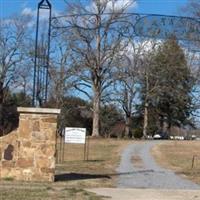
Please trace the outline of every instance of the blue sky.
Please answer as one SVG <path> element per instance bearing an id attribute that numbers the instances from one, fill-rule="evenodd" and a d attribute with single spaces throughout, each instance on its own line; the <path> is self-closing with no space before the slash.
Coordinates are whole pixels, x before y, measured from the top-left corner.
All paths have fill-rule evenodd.
<path id="1" fill-rule="evenodd" d="M 134 10 L 134 12 L 150 13 L 157 14 L 176 15 L 180 15 L 184 16 L 184 12 L 181 12 L 181 7 L 182 7 L 186 4 L 187 0 L 138 0 L 137 2 L 137 6 Z M 23 9 L 29 8 L 33 10 L 35 10 L 39 1 L 40 0 L 0 0 L 0 17 L 3 18 L 17 13 L 21 13 Z M 64 0 L 50 0 L 53 6 L 53 9 L 57 11 L 62 11 L 65 6 Z M 85 3 L 83 4 L 88 4 L 88 0 L 83 0 L 81 1 Z M 66 0 L 69 2 L 75 1 L 77 0 Z"/>
<path id="2" fill-rule="evenodd" d="M 157 14 L 172 15 L 185 15 L 183 14 L 185 13 L 181 12 L 181 8 L 187 3 L 187 0 L 138 0 L 138 7 L 137 11 L 140 12 Z"/>

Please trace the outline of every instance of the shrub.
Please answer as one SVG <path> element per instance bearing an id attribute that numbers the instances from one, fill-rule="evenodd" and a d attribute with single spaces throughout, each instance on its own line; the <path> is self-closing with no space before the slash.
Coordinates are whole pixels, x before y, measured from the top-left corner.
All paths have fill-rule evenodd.
<path id="1" fill-rule="evenodd" d="M 141 139 L 143 136 L 143 130 L 141 128 L 137 128 L 133 130 L 133 132 L 134 138 L 139 139 Z"/>

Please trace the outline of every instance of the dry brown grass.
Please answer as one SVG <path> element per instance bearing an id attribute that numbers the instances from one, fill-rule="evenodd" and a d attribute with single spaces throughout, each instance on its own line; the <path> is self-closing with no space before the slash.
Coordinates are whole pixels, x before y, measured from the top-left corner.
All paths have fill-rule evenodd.
<path id="1" fill-rule="evenodd" d="M 9 180 L 5 181 L 0 181 L 0 194 L 1 200 L 30 200 L 51 199 L 62 200 L 66 199 L 73 200 L 99 200 L 103 198 L 98 197 L 94 194 L 85 191 L 84 188 L 95 187 L 111 187 L 115 185 L 115 180 L 117 173 L 115 177 L 115 170 L 120 160 L 120 154 L 123 148 L 131 142 L 133 141 L 124 140 L 104 139 L 90 139 L 90 146 L 89 161 L 83 161 L 83 145 L 72 145 L 67 144 L 65 147 L 65 162 L 58 165 L 56 171 L 59 177 L 59 181 L 52 183 L 40 183 L 20 182 Z"/>
<path id="2" fill-rule="evenodd" d="M 136 155 L 132 156 L 132 163 L 134 163 L 134 167 L 138 168 L 142 169 L 140 168 L 144 168 L 144 164 L 140 156 Z"/>
<path id="3" fill-rule="evenodd" d="M 173 170 L 177 173 L 181 174 L 199 184 L 200 184 L 200 142 L 198 141 L 170 141 L 162 144 L 158 145 L 153 148 L 152 152 L 156 159 L 158 163 L 162 165 L 162 166 Z M 192 170 L 192 163 L 193 155 L 198 155 L 199 157 L 195 159 L 194 167 Z"/>
<path id="4" fill-rule="evenodd" d="M 1 188 L 0 186 L 0 199 L 3 200 L 66 200 L 64 199 L 71 200 L 99 200 L 103 199 L 101 197 L 89 192 L 87 192 L 81 189 L 72 188 L 68 188 L 56 189 L 52 187 L 47 187 L 45 188 L 40 188 L 42 189 L 32 187 L 28 188 L 19 188 L 15 187 L 9 188 Z"/>
<path id="5" fill-rule="evenodd" d="M 70 144 L 65 144 L 65 161 L 63 164 L 59 164 L 57 168 L 57 174 L 68 173 L 69 177 L 71 172 L 71 180 L 69 184 L 77 184 L 82 186 L 80 187 L 102 187 L 102 185 L 105 187 L 110 187 L 114 186 L 115 178 L 115 171 L 120 161 L 120 154 L 123 148 L 127 145 L 132 141 L 125 140 L 109 139 L 90 139 L 89 144 L 89 152 L 88 161 L 83 161 L 84 155 L 84 145 Z M 76 180 L 80 178 L 81 180 Z"/>

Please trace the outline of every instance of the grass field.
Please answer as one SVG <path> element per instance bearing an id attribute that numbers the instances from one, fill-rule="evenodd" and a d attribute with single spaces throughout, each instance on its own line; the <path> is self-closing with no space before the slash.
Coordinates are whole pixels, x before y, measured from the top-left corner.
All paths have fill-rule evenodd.
<path id="1" fill-rule="evenodd" d="M 57 181 L 53 183 L 39 183 L 19 182 L 10 180 L 4 180 L 0 182 L 0 199 L 3 200 L 50 200 L 62 200 L 66 199 L 71 200 L 98 200 L 102 197 L 98 197 L 91 193 L 86 192 L 83 188 L 98 187 L 111 187 L 115 186 L 115 179 L 117 176 L 115 170 L 120 160 L 120 153 L 125 146 L 129 143 L 134 141 L 123 140 L 105 139 L 91 139 L 89 145 L 89 154 L 88 161 L 83 161 L 83 145 L 75 145 L 69 144 L 65 145 L 65 162 L 61 164 L 57 165 L 56 172 L 56 177 Z"/>
<path id="2" fill-rule="evenodd" d="M 191 180 L 199 184 L 200 184 L 200 141 L 170 141 L 165 143 L 158 145 L 153 148 L 152 152 L 156 159 L 158 163 L 162 165 L 162 166 L 173 170 L 177 173 L 182 175 Z M 195 159 L 194 163 L 194 167 L 192 169 L 192 163 L 193 157 L 194 155 L 198 156 Z"/>
<path id="3" fill-rule="evenodd" d="M 53 186 L 51 187 L 47 186 L 45 189 L 44 187 L 38 188 L 31 187 L 29 188 L 21 188 L 13 186 L 14 187 L 9 188 L 1 187 L 0 190 L 0 199 L 3 200 L 58 200 L 85 200 L 99 200 L 103 198 L 99 197 L 92 193 L 87 192 L 81 189 L 71 188 L 57 188 Z"/>
<path id="4" fill-rule="evenodd" d="M 114 186 L 115 179 L 116 177 L 115 170 L 119 163 L 120 159 L 120 153 L 125 146 L 129 143 L 134 141 L 123 140 L 103 139 L 92 139 L 89 143 L 89 152 L 88 161 L 83 161 L 84 155 L 84 145 L 80 145 L 68 144 L 65 147 L 65 162 L 57 167 L 57 172 L 61 176 L 58 176 L 60 180 L 70 179 L 70 184 L 81 184 L 81 187 L 101 187 L 102 185 L 105 187 L 110 187 Z M 65 174 L 65 172 L 70 172 L 69 174 Z M 82 180 L 79 182 L 80 178 Z"/>

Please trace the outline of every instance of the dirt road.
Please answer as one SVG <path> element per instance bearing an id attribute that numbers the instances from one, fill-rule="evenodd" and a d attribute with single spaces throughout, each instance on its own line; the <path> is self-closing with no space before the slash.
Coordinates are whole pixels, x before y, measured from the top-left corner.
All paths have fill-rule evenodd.
<path id="1" fill-rule="evenodd" d="M 99 188 L 97 189 L 90 189 L 88 190 L 106 198 L 103 199 L 108 200 L 200 200 L 200 191 L 196 190 L 170 190 L 150 189 L 139 189 L 111 188 Z"/>
<path id="2" fill-rule="evenodd" d="M 161 141 L 148 141 L 143 143 L 131 144 L 126 147 L 122 153 L 121 160 L 119 167 L 117 168 L 118 176 L 117 188 L 102 188 L 90 189 L 88 190 L 102 196 L 105 196 L 105 200 L 108 197 L 114 200 L 200 200 L 200 186 L 175 174 L 175 173 L 169 170 L 163 168 L 158 165 L 154 160 L 150 152 L 152 147 Z"/>
<path id="3" fill-rule="evenodd" d="M 150 152 L 152 147 L 161 141 L 148 141 L 141 143 L 135 144 L 131 144 L 123 151 L 120 164 L 117 170 L 119 174 L 117 187 L 122 188 L 140 188 L 157 189 L 155 188 L 164 189 L 175 189 L 200 190 L 200 186 L 175 174 L 175 173 L 169 170 L 163 168 L 158 165 L 154 160 Z"/>

